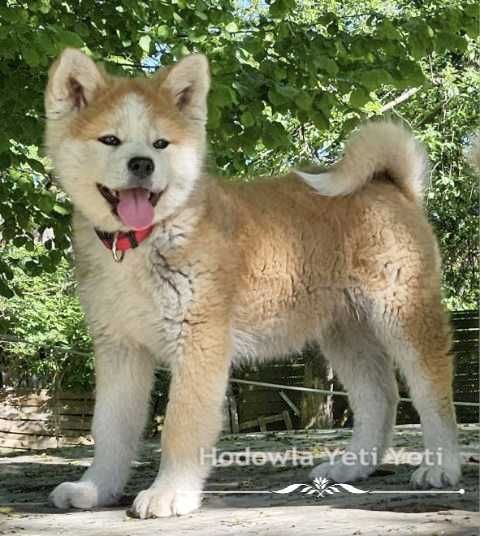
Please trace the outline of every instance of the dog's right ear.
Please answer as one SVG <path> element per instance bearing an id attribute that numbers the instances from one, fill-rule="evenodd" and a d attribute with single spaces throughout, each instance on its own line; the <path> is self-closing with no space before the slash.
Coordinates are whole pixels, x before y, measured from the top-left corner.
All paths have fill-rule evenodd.
<path id="1" fill-rule="evenodd" d="M 66 48 L 50 69 L 45 101 L 47 116 L 52 117 L 58 117 L 75 110 L 79 110 L 87 106 L 98 89 L 105 85 L 105 76 L 93 60 L 77 49 Z"/>

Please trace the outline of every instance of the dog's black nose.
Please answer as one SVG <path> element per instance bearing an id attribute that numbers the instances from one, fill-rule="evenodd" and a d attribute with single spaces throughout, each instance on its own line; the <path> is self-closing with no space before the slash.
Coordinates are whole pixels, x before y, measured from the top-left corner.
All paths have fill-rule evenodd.
<path id="1" fill-rule="evenodd" d="M 134 157 L 129 160 L 127 166 L 134 176 L 140 179 L 144 179 L 148 177 L 153 173 L 154 169 L 154 163 L 152 159 L 147 157 Z"/>

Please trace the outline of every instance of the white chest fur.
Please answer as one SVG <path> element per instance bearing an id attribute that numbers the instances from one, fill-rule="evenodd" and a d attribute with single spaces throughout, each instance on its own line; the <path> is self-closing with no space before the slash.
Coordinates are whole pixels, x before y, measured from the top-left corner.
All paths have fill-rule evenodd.
<path id="1" fill-rule="evenodd" d="M 183 234 L 178 234 L 179 239 L 175 239 L 176 234 L 159 229 L 136 249 L 127 251 L 123 262 L 119 263 L 114 262 L 111 253 L 95 238 L 91 229 L 81 228 L 76 230 L 76 254 L 79 266 L 78 273 L 80 296 L 96 338 L 108 338 L 110 342 L 118 340 L 125 344 L 146 347 L 159 362 L 169 361 L 178 356 L 182 346 L 182 336 L 185 318 L 192 303 L 194 282 L 188 263 L 182 266 L 174 265 L 171 260 L 173 250 L 178 246 L 178 240 L 182 240 Z"/>

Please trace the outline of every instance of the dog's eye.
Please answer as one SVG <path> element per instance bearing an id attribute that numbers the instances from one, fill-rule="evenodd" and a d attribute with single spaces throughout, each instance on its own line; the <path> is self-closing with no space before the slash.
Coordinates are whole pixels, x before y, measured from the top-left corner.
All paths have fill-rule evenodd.
<path id="1" fill-rule="evenodd" d="M 158 139 L 153 143 L 153 147 L 157 149 L 165 149 L 170 143 L 170 142 L 164 139 Z"/>
<path id="2" fill-rule="evenodd" d="M 106 145 L 113 146 L 117 146 L 121 144 L 121 140 L 117 137 L 113 135 L 108 135 L 98 138 L 98 141 Z"/>

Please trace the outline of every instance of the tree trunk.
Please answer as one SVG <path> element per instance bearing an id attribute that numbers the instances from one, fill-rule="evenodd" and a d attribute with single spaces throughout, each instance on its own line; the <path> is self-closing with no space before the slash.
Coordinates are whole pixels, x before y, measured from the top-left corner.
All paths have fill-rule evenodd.
<path id="1" fill-rule="evenodd" d="M 333 396 L 317 393 L 310 393 L 304 392 L 302 397 L 301 420 L 303 428 L 332 428 L 333 424 Z M 318 347 L 310 347 L 303 354 L 305 361 L 305 376 L 304 385 L 307 387 L 330 390 L 333 390 L 333 371 L 321 353 Z"/>

